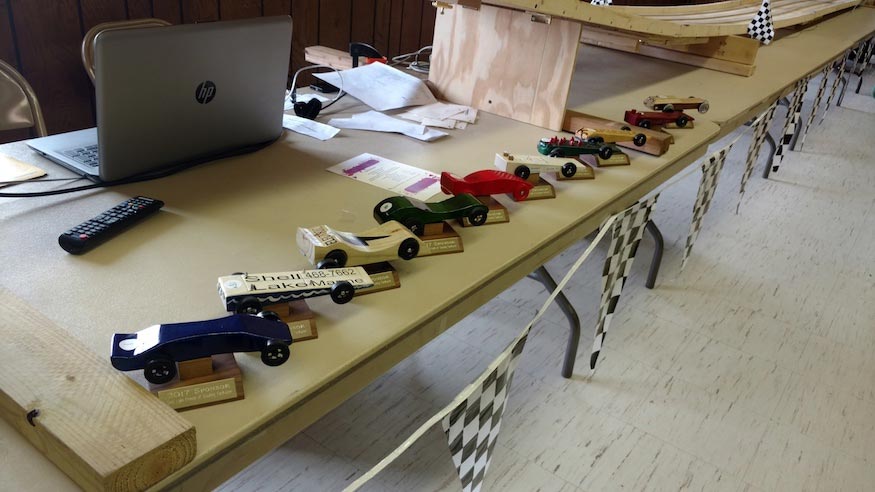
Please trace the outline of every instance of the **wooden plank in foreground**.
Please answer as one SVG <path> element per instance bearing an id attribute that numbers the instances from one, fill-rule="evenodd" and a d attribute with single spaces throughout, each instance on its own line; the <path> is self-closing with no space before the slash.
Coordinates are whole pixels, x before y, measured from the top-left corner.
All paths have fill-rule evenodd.
<path id="1" fill-rule="evenodd" d="M 194 426 L 156 398 L 134 381 L 111 367 L 108 355 L 98 356 L 52 322 L 8 291 L 0 287 L 0 362 L 0 415 L 80 486 L 87 490 L 143 490 L 179 469 L 194 458 L 196 450 Z"/>

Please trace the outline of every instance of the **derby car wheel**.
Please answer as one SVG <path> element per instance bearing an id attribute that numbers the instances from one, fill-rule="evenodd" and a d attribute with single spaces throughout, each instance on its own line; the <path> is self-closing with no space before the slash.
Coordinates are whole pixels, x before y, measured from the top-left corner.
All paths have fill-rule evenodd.
<path id="1" fill-rule="evenodd" d="M 243 314 L 256 314 L 260 311 L 262 307 L 261 303 L 254 297 L 248 296 L 250 297 L 245 297 L 240 300 L 237 307 L 236 312 Z"/>
<path id="2" fill-rule="evenodd" d="M 565 157 L 564 153 L 561 149 L 557 148 L 555 148 L 549 152 L 549 157 Z"/>
<path id="3" fill-rule="evenodd" d="M 523 201 L 527 199 L 529 195 L 529 189 L 525 188 L 521 188 L 516 190 L 513 194 L 513 198 L 517 201 Z"/>
<path id="4" fill-rule="evenodd" d="M 625 125 L 620 128 L 620 129 L 624 131 L 631 131 L 631 127 Z"/>
<path id="5" fill-rule="evenodd" d="M 402 221 L 402 225 L 409 229 L 412 233 L 418 236 L 422 235 L 424 231 L 424 225 L 422 221 L 418 219 L 414 218 L 409 218 Z"/>
<path id="6" fill-rule="evenodd" d="M 710 108 L 710 104 L 706 101 L 702 103 L 701 103 L 697 109 L 699 113 L 703 113 L 701 114 L 707 113 Z"/>
<path id="7" fill-rule="evenodd" d="M 647 140 L 647 138 L 645 134 L 639 133 L 634 136 L 633 141 L 634 145 L 635 145 L 639 147 L 644 146 Z"/>
<path id="8" fill-rule="evenodd" d="M 261 351 L 261 359 L 264 364 L 270 366 L 280 366 L 288 360 L 290 352 L 289 346 L 283 342 L 278 340 L 269 340 Z"/>
<path id="9" fill-rule="evenodd" d="M 638 124 L 639 127 L 647 129 L 651 128 L 652 124 L 651 124 L 650 120 L 641 120 Z"/>
<path id="10" fill-rule="evenodd" d="M 529 167 L 524 165 L 520 165 L 515 168 L 514 173 L 517 176 L 522 179 L 528 179 L 531 174 L 531 171 Z"/>
<path id="11" fill-rule="evenodd" d="M 683 128 L 687 126 L 689 120 L 686 116 L 681 116 L 676 120 L 676 124 L 679 128 Z"/>
<path id="12" fill-rule="evenodd" d="M 598 137 L 594 137 L 587 139 L 587 142 L 592 143 L 602 143 L 604 142 L 604 138 L 602 137 L 596 136 Z"/>
<path id="13" fill-rule="evenodd" d="M 485 224 L 488 214 L 488 209 L 485 207 L 477 207 L 468 215 L 468 219 L 472 226 L 479 226 Z"/>
<path id="14" fill-rule="evenodd" d="M 351 283 L 345 281 L 340 281 L 331 286 L 330 298 L 337 304 L 344 304 L 352 300 L 355 290 Z"/>
<path id="15" fill-rule="evenodd" d="M 176 375 L 176 365 L 171 359 L 164 357 L 158 357 L 148 361 L 144 368 L 144 375 L 146 380 L 153 384 L 163 384 L 172 380 Z"/>
<path id="16" fill-rule="evenodd" d="M 420 248 L 419 243 L 416 239 L 410 238 L 406 238 L 399 246 L 398 253 L 398 257 L 404 260 L 411 260 L 417 256 Z"/>
<path id="17" fill-rule="evenodd" d="M 561 169 L 561 173 L 563 177 L 569 178 L 573 177 L 577 171 L 577 166 L 572 162 L 568 162 L 563 164 Z"/>
<path id="18" fill-rule="evenodd" d="M 273 311 L 266 310 L 258 313 L 257 316 L 267 320 L 275 321 L 276 322 L 281 321 L 280 317 L 277 313 Z"/>
<path id="19" fill-rule="evenodd" d="M 335 266 L 331 266 L 319 267 L 320 268 L 340 268 L 346 265 L 348 258 L 347 253 L 341 250 L 332 250 L 327 253 L 322 261 L 326 261 Z"/>
<path id="20" fill-rule="evenodd" d="M 605 160 L 610 159 L 613 154 L 613 149 L 609 146 L 602 146 L 599 150 L 598 154 L 600 158 Z"/>
<path id="21" fill-rule="evenodd" d="M 669 113 L 674 111 L 674 107 L 673 104 L 669 103 L 667 104 L 665 104 L 662 109 L 663 112 Z"/>

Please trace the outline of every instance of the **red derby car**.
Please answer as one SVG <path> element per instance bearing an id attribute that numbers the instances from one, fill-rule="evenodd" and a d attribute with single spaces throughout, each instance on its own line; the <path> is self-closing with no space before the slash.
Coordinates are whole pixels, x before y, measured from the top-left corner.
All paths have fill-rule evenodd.
<path id="1" fill-rule="evenodd" d="M 463 193 L 468 193 L 477 196 L 491 195 L 509 193 L 515 201 L 525 200 L 534 185 L 510 173 L 497 170 L 480 170 L 461 178 L 447 172 L 441 172 L 441 188 L 444 193 L 455 195 Z"/>
<path id="2" fill-rule="evenodd" d="M 639 112 L 634 109 L 625 112 L 624 120 L 629 124 L 645 128 L 651 128 L 652 125 L 665 125 L 671 123 L 675 123 L 679 129 L 686 127 L 689 122 L 694 121 L 693 117 L 686 114 L 682 111 Z"/>

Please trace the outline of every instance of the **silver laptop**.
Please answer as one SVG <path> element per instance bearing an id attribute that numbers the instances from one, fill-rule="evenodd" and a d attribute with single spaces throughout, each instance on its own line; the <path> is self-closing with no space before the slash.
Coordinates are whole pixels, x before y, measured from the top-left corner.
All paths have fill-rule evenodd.
<path id="1" fill-rule="evenodd" d="M 291 19 L 287 16 L 237 21 L 138 29 L 106 31 L 98 35 L 94 44 L 95 51 L 97 128 L 89 129 L 30 140 L 28 145 L 49 158 L 94 180 L 113 181 L 140 175 L 146 176 L 182 165 L 258 148 L 278 138 L 282 132 L 282 118 L 291 43 Z"/>

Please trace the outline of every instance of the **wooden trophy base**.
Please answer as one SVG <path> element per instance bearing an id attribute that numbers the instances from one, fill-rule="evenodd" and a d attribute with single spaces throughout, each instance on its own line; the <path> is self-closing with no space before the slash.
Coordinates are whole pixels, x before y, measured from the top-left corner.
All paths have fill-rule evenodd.
<path id="1" fill-rule="evenodd" d="M 386 290 L 398 288 L 401 286 L 399 276 L 396 270 L 387 262 L 381 262 L 362 266 L 370 277 L 374 284 L 373 286 L 364 289 L 356 290 L 355 296 L 365 295 Z"/>
<path id="2" fill-rule="evenodd" d="M 294 343 L 318 338 L 315 315 L 310 309 L 305 300 L 301 299 L 278 304 L 269 305 L 265 307 L 266 310 L 273 311 L 279 315 L 282 321 L 286 322 L 289 327 L 292 337 Z M 356 291 L 357 296 L 360 291 Z"/>
<path id="3" fill-rule="evenodd" d="M 557 181 L 582 180 L 588 180 L 595 179 L 595 174 L 593 169 L 590 164 L 578 159 L 576 164 L 578 164 L 577 171 L 574 176 L 570 177 L 566 177 L 561 173 L 557 173 L 556 176 Z"/>
<path id="4" fill-rule="evenodd" d="M 509 222 L 509 216 L 507 208 L 490 196 L 477 196 L 476 198 L 483 204 L 487 206 L 489 210 L 484 225 L 496 224 Z M 467 217 L 457 220 L 464 227 L 473 227 Z"/>
<path id="5" fill-rule="evenodd" d="M 419 239 L 424 243 L 418 255 L 419 257 L 454 253 L 458 253 L 464 251 L 462 239 L 456 231 L 446 222 L 432 224 L 426 224 L 424 228 L 424 234 Z"/>
<path id="6" fill-rule="evenodd" d="M 606 167 L 617 166 L 630 165 L 630 160 L 628 155 L 624 153 L 620 152 L 614 152 L 609 159 L 603 159 L 600 157 L 596 156 L 596 162 L 599 167 Z"/>
<path id="7" fill-rule="evenodd" d="M 231 401 L 239 400 L 244 398 L 242 374 L 233 354 L 220 354 L 209 357 L 182 362 L 178 362 L 178 375 L 176 379 L 165 384 L 157 385 L 150 384 L 149 389 L 162 401 L 174 409 L 180 411 Z"/>
<path id="8" fill-rule="evenodd" d="M 526 180 L 533 184 L 533 188 L 530 191 L 526 201 L 541 199 L 555 198 L 556 196 L 554 187 L 550 183 L 546 181 L 537 173 L 532 173 Z"/>

